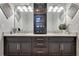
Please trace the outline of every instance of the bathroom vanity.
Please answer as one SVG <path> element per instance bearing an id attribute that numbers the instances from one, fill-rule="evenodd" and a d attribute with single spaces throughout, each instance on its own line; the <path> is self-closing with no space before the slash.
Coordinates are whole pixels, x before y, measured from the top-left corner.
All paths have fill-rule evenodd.
<path id="1" fill-rule="evenodd" d="M 3 36 L 4 40 L 4 55 L 7 56 L 75 56 L 76 54 L 76 35 L 68 34 L 7 34 Z"/>
<path id="2" fill-rule="evenodd" d="M 79 34 L 75 34 L 78 33 L 79 33 L 79 27 L 78 29 L 79 23 L 78 25 L 79 21 L 78 23 L 79 16 L 78 18 L 79 12 L 79 5 L 72 3 L 62 3 L 64 4 L 60 3 L 28 3 L 30 4 L 24 3 L 19 3 L 21 4 L 16 3 L 12 3 L 7 5 L 9 7 L 11 7 L 11 10 L 10 8 L 7 9 L 3 7 L 4 5 L 6 8 L 6 4 L 2 4 L 0 5 L 1 7 L 2 5 L 3 9 L 0 9 L 0 17 L 1 15 L 0 19 L 1 23 L 0 21 L 0 34 L 1 32 L 0 37 L 0 57 L 1 55 L 4 56 L 79 56 Z M 9 16 L 6 14 L 4 14 L 9 12 L 6 12 L 9 9 L 11 12 L 14 11 L 13 14 L 9 15 Z M 67 26 L 61 26 L 61 28 L 66 28 L 62 30 L 59 29 L 59 28 L 61 24 L 65 24 Z M 8 18 L 5 18 L 5 16 L 8 16 Z M 5 11 L 4 13 L 3 10 Z M 67 12 L 69 13 L 66 13 Z M 65 14 L 67 15 L 64 15 Z"/>

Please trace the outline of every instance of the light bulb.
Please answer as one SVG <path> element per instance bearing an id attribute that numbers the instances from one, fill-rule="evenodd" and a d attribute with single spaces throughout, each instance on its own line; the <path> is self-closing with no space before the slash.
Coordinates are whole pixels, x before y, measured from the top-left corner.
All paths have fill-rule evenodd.
<path id="1" fill-rule="evenodd" d="M 51 5 L 48 9 L 48 12 L 51 12 L 53 8 Z"/>
<path id="2" fill-rule="evenodd" d="M 19 6 L 16 8 L 19 9 L 22 13 L 23 11 L 23 9 Z"/>
<path id="3" fill-rule="evenodd" d="M 53 12 L 56 12 L 58 8 L 58 6 L 55 6 L 53 10 Z"/>
<path id="4" fill-rule="evenodd" d="M 60 7 L 57 12 L 61 12 L 64 8 L 62 7 Z"/>
<path id="5" fill-rule="evenodd" d="M 24 11 L 27 12 L 28 10 L 26 6 L 23 6 Z"/>
<path id="6" fill-rule="evenodd" d="M 32 12 L 33 12 L 33 10 L 31 6 L 28 6 L 29 11 Z"/>

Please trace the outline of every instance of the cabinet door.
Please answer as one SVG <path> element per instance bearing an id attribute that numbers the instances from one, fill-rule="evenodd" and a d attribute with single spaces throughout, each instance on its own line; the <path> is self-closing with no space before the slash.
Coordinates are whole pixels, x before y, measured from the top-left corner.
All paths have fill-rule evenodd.
<path id="1" fill-rule="evenodd" d="M 20 54 L 20 43 L 15 43 L 17 42 L 13 43 L 15 42 L 11 42 L 7 44 L 8 46 L 8 55 L 15 56 L 21 55 Z"/>
<path id="2" fill-rule="evenodd" d="M 62 40 L 60 44 L 60 49 L 61 55 L 66 56 L 73 56 L 74 55 L 75 57 L 76 53 L 76 38 L 74 37 L 65 37 L 60 39 Z"/>
<path id="3" fill-rule="evenodd" d="M 56 39 L 58 38 L 48 38 L 49 40 L 49 55 L 52 56 L 60 56 L 60 44 L 59 40 Z"/>
<path id="4" fill-rule="evenodd" d="M 21 41 L 20 45 L 21 43 L 21 55 L 25 56 L 29 55 L 30 57 L 31 53 L 31 38 L 29 38 L 25 37 L 27 38 L 22 38 Z"/>
<path id="5" fill-rule="evenodd" d="M 47 32 L 47 28 L 46 30 L 47 26 L 46 23 L 47 23 L 46 21 L 47 17 L 46 19 L 47 15 L 46 10 L 47 12 L 46 8 L 47 10 L 47 4 L 45 3 L 38 4 L 34 3 L 34 33 L 37 34 L 46 34 Z M 39 11 L 37 11 L 38 8 Z"/>
<path id="6" fill-rule="evenodd" d="M 61 49 L 62 50 L 60 50 L 62 55 L 65 56 L 75 56 L 75 52 L 76 52 L 75 48 L 74 43 L 62 43 L 61 45 L 60 43 Z"/>
<path id="7" fill-rule="evenodd" d="M 19 41 L 17 37 L 4 37 L 5 41 L 4 39 L 4 55 L 15 56 L 20 54 L 20 45 Z"/>

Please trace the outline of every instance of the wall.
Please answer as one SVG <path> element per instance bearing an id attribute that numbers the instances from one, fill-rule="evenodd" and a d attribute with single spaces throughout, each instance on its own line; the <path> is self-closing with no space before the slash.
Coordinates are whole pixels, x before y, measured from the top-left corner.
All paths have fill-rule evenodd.
<path id="1" fill-rule="evenodd" d="M 1 9 L 0 10 L 0 32 L 7 32 L 11 31 L 11 30 L 14 25 L 13 20 L 14 22 L 13 18 L 14 20 L 13 15 L 8 19 L 7 20 Z"/>
<path id="2" fill-rule="evenodd" d="M 0 10 L 0 56 L 4 55 L 4 44 L 3 46 L 4 42 L 3 44 L 2 32 L 10 32 L 14 26 L 14 16 L 13 15 L 9 18 L 7 20 L 1 9 Z"/>
<path id="3" fill-rule="evenodd" d="M 16 21 L 15 27 L 18 28 L 19 28 L 23 31 L 21 32 L 28 33 L 30 32 L 31 34 L 33 31 L 33 12 L 30 12 L 28 9 L 28 12 L 22 11 L 24 12 L 22 12 L 18 10 L 19 14 L 21 17 L 19 21 Z M 33 9 L 33 4 L 31 4 L 30 5 Z M 15 18 L 15 20 L 16 20 L 16 19 Z"/>
<path id="4" fill-rule="evenodd" d="M 15 23 L 17 29 L 17 27 L 20 27 L 22 30 L 23 28 L 23 31 L 29 32 L 33 32 L 33 13 L 28 13 L 30 12 L 20 15 L 24 18 L 21 18 L 20 22 L 19 20 L 19 24 L 16 20 L 16 25 Z M 1 9 L 0 10 L 0 32 L 10 32 L 14 26 L 14 15 L 13 15 L 8 19 L 7 20 Z M 53 32 L 57 30 L 58 28 L 57 27 L 57 23 L 56 25 L 57 19 L 56 21 L 57 18 L 56 17 L 59 15 L 54 16 L 53 13 L 47 13 L 48 17 L 47 15 L 47 32 Z M 68 22 L 70 22 L 69 31 L 74 32 L 78 32 L 79 34 L 79 9 L 75 16 L 72 20 L 67 16 L 66 15 L 67 21 Z M 3 49 L 3 45 L 1 44 L 3 44 L 1 39 L 3 39 L 1 37 L 3 36 L 0 36 L 0 55 L 4 54 L 3 53 L 2 51 Z M 79 55 L 79 38 L 78 36 L 77 45 L 77 55 Z M 54 18 L 54 17 L 55 17 L 56 18 Z M 53 19 L 53 20 L 52 21 L 52 19 Z M 23 22 L 23 23 L 22 24 L 22 22 Z"/>
<path id="5" fill-rule="evenodd" d="M 21 18 L 19 22 L 16 23 L 18 24 L 14 25 L 18 28 L 18 27 L 23 31 L 27 33 L 30 32 L 32 33 L 33 31 L 33 13 L 31 12 L 25 12 L 21 13 Z"/>
<path id="6" fill-rule="evenodd" d="M 79 32 L 79 9 L 75 16 L 70 23 L 69 30 L 72 32 Z"/>
<path id="7" fill-rule="evenodd" d="M 22 12 L 21 14 L 21 18 L 19 22 L 17 22 L 16 18 L 15 21 L 15 27 L 18 28 L 18 27 L 22 29 L 21 30 L 25 31 L 26 32 L 33 32 L 33 13 L 31 12 Z M 59 30 L 58 27 L 58 21 L 59 23 L 58 19 L 59 21 L 58 15 L 59 17 L 58 13 L 56 13 L 48 12 L 47 15 L 47 32 L 49 33 L 50 32 L 54 32 L 58 30 Z M 6 19 L 4 15 L 0 9 L 0 16 L 1 14 L 0 20 L 2 23 L 3 24 L 0 23 L 1 24 L 0 27 L 1 27 L 0 30 L 1 32 L 5 32 L 9 31 L 7 32 L 11 31 L 14 26 L 14 15 L 13 15 L 8 19 Z M 12 9 L 14 10 L 14 6 L 11 4 L 10 4 Z M 32 4 L 31 6 L 33 6 Z M 48 7 L 49 7 L 49 6 L 48 5 Z M 63 17 L 63 16 L 62 15 L 62 17 Z M 6 30 L 5 31 L 5 29 L 6 29 Z"/>
<path id="8" fill-rule="evenodd" d="M 33 13 L 29 12 L 25 13 L 22 13 L 21 16 L 22 16 L 19 22 L 16 21 L 15 26 L 16 28 L 20 27 L 23 31 L 29 32 L 33 32 Z M 14 26 L 14 15 L 13 15 L 8 19 L 7 20 L 1 9 L 0 10 L 0 32 L 7 32 L 11 31 Z M 48 12 L 47 15 L 47 32 L 53 32 L 59 29 L 58 28 L 58 26 L 57 28 L 58 22 L 58 15 L 56 14 L 55 16 L 52 12 Z M 78 11 L 74 18 L 73 18 L 71 22 L 71 20 L 67 15 L 66 19 L 67 17 L 67 22 L 70 22 L 69 31 L 74 32 L 79 32 L 79 24 L 78 26 L 79 20 L 78 22 L 79 16 L 78 18 L 79 14 L 79 11 Z M 75 24 L 75 25 L 74 26 L 74 24 Z"/>
<path id="9" fill-rule="evenodd" d="M 79 57 L 79 9 L 77 13 L 78 14 L 76 14 L 71 23 L 69 27 L 69 31 L 72 32 L 77 32 L 78 34 L 76 42 L 78 43 L 76 43 L 76 47 L 77 53 L 76 53 Z"/>
<path id="10" fill-rule="evenodd" d="M 48 12 L 47 15 L 47 32 L 49 33 L 50 31 L 50 33 L 58 30 L 58 14 L 55 13 L 55 14 L 52 12 Z"/>
<path id="11" fill-rule="evenodd" d="M 3 56 L 4 54 L 4 43 L 3 40 L 4 42 L 2 35 L 2 33 L 0 33 L 0 56 Z"/>
<path id="12" fill-rule="evenodd" d="M 21 14 L 21 18 L 19 22 L 18 22 L 15 17 L 15 28 L 19 28 L 17 27 L 22 28 L 20 29 L 26 32 L 33 32 L 33 12 L 22 12 Z M 8 32 L 12 31 L 12 28 L 14 28 L 14 14 L 12 15 L 13 16 L 9 17 L 9 19 L 6 19 L 5 15 L 4 14 L 0 8 L 0 32 Z M 10 4 L 11 7 L 13 12 L 14 13 L 14 8 L 14 4 Z M 32 6 L 33 6 L 33 5 L 32 4 Z"/>

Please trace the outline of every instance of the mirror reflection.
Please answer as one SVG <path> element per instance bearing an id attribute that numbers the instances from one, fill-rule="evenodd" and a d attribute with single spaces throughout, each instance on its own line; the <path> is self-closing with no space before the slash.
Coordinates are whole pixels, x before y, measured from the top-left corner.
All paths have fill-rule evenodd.
<path id="1" fill-rule="evenodd" d="M 34 3 L 10 3 L 8 8 L 9 12 L 7 12 L 7 8 L 3 8 L 3 6 L 8 6 L 5 4 L 0 4 L 0 13 L 2 17 L 4 17 L 4 20 L 2 20 L 3 18 L 0 18 L 1 23 L 0 24 L 0 29 L 1 27 L 0 31 L 4 32 L 9 32 L 13 30 L 19 32 L 29 33 L 33 33 L 34 29 L 34 21 L 33 23 L 34 17 Z M 77 3 L 47 3 L 47 33 L 55 32 L 59 32 L 60 31 L 59 27 L 61 24 L 65 24 L 67 28 L 68 31 L 69 29 L 69 27 L 74 19 L 74 18 L 77 13 L 79 8 L 79 4 Z M 6 31 L 5 30 L 4 26 L 6 26 Z M 10 16 L 9 14 L 10 12 Z M 6 17 L 7 15 L 7 19 Z"/>
<path id="2" fill-rule="evenodd" d="M 14 12 L 15 26 L 13 27 L 18 28 L 19 28 L 21 32 L 27 32 L 25 33 L 32 32 L 33 32 L 33 4 L 14 4 Z"/>

